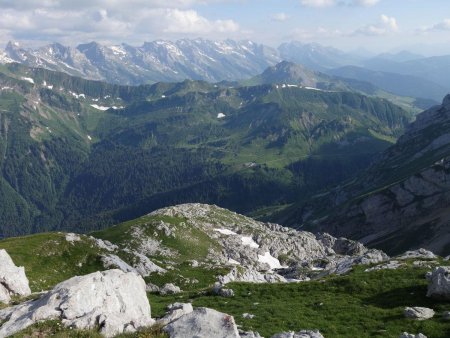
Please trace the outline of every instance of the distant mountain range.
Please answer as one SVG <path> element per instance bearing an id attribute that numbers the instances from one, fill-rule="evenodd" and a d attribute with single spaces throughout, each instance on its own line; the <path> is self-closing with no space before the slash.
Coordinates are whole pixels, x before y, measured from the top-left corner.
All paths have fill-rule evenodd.
<path id="1" fill-rule="evenodd" d="M 17 62 L 33 67 L 41 67 L 88 79 L 104 81 L 115 84 L 137 85 L 164 81 L 203 80 L 212 82 L 245 80 L 261 73 L 268 67 L 273 66 L 284 60 L 300 64 L 309 69 L 372 84 L 383 90 L 398 95 L 433 100 L 425 104 L 427 107 L 438 102 L 450 89 L 450 56 L 444 56 L 427 58 L 404 51 L 396 54 L 381 54 L 376 57 L 368 58 L 312 43 L 308 44 L 297 42 L 283 43 L 277 49 L 247 40 L 241 41 L 228 40 L 222 41 L 214 41 L 202 39 L 184 39 L 173 42 L 160 40 L 145 43 L 141 46 L 136 47 L 125 44 L 109 46 L 93 42 L 70 47 L 55 43 L 35 49 L 31 49 L 11 41 L 0 55 L 0 63 Z"/>

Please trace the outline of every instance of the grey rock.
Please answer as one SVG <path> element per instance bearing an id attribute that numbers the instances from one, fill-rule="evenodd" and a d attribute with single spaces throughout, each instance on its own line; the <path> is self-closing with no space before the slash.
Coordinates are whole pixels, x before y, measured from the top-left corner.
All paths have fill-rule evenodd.
<path id="1" fill-rule="evenodd" d="M 450 320 L 450 311 L 445 311 L 442 316 L 444 320 Z"/>
<path id="2" fill-rule="evenodd" d="M 160 289 L 160 294 L 163 295 L 167 295 L 180 293 L 181 291 L 180 287 L 177 286 L 171 283 L 167 283 L 161 288 Z"/>
<path id="3" fill-rule="evenodd" d="M 30 295 L 31 291 L 29 286 L 29 282 L 26 276 L 24 267 L 17 267 L 9 255 L 6 250 L 0 249 L 0 302 L 5 303 L 9 303 L 11 299 L 11 296 L 19 296 L 24 297 Z"/>
<path id="4" fill-rule="evenodd" d="M 384 264 L 377 265 L 373 267 L 366 269 L 365 272 L 375 271 L 380 270 L 384 270 L 386 269 L 391 270 L 400 268 L 400 267 L 405 265 L 404 263 L 400 263 L 400 262 L 396 260 L 392 260 Z"/>
<path id="5" fill-rule="evenodd" d="M 324 338 L 322 334 L 317 330 L 302 330 L 298 332 L 286 332 L 273 335 L 272 338 Z"/>
<path id="6" fill-rule="evenodd" d="M 415 334 L 410 334 L 406 332 L 404 332 L 398 337 L 401 338 L 427 338 L 427 336 L 426 336 L 421 333 L 414 335 Z"/>
<path id="7" fill-rule="evenodd" d="M 425 320 L 429 319 L 433 317 L 435 313 L 433 309 L 422 307 L 406 307 L 404 310 L 404 315 L 405 317 L 414 319 L 419 320 Z"/>
<path id="8" fill-rule="evenodd" d="M 173 303 L 175 304 L 170 304 L 167 309 L 168 311 L 164 317 L 160 319 L 158 319 L 156 323 L 162 325 L 160 326 L 165 326 L 175 321 L 181 317 L 194 311 L 193 310 L 192 304 L 188 303 Z"/>
<path id="9" fill-rule="evenodd" d="M 428 250 L 421 248 L 416 250 L 411 251 L 407 251 L 403 254 L 397 257 L 395 258 L 399 260 L 412 259 L 436 259 L 437 257 L 434 253 Z"/>
<path id="10" fill-rule="evenodd" d="M 110 252 L 113 252 L 117 250 L 118 248 L 118 246 L 106 240 L 98 239 L 91 236 L 90 235 L 90 239 L 94 240 L 97 247 L 106 250 Z"/>
<path id="11" fill-rule="evenodd" d="M 271 283 L 288 282 L 285 278 L 277 274 L 267 273 L 262 273 L 256 270 L 249 268 L 243 268 L 237 269 L 239 268 L 234 267 L 227 275 L 218 277 L 221 284 L 226 284 L 232 282 L 240 282 L 263 283 Z"/>
<path id="12" fill-rule="evenodd" d="M 217 282 L 216 282 L 213 287 L 212 289 L 212 293 L 219 296 L 224 297 L 232 297 L 234 296 L 234 292 L 232 289 L 224 288 L 224 287 L 221 283 Z"/>
<path id="13" fill-rule="evenodd" d="M 102 255 L 101 258 L 102 263 L 105 268 L 117 268 L 124 272 L 133 272 L 137 273 L 136 269 L 131 266 L 116 255 L 110 254 L 106 254 L 108 255 Z"/>
<path id="14" fill-rule="evenodd" d="M 247 332 L 239 330 L 239 337 L 242 338 L 261 338 L 261 337 L 258 332 L 249 331 Z"/>
<path id="15" fill-rule="evenodd" d="M 68 233 L 66 234 L 65 235 L 65 240 L 71 243 L 77 242 L 82 240 L 81 239 L 80 235 L 73 233 Z"/>
<path id="16" fill-rule="evenodd" d="M 427 296 L 440 299 L 446 299 L 446 300 L 450 299 L 450 267 L 445 266 L 436 267 L 431 273 L 432 274 L 427 274 L 428 283 Z"/>
<path id="17" fill-rule="evenodd" d="M 146 286 L 146 291 L 149 292 L 159 292 L 160 290 L 160 288 L 156 285 L 151 283 L 147 283 Z"/>
<path id="18" fill-rule="evenodd" d="M 225 338 L 240 338 L 238 330 L 233 317 L 215 310 L 206 308 L 197 308 L 192 312 L 182 316 L 182 317 L 166 326 L 164 330 L 169 334 L 170 338 L 204 337 Z"/>
<path id="19" fill-rule="evenodd" d="M 150 305 L 146 296 L 144 279 L 135 273 L 125 273 L 119 270 L 110 270 L 102 272 L 96 272 L 88 275 L 74 277 L 57 285 L 49 292 L 37 300 L 28 302 L 9 308 L 0 311 L 0 321 L 5 321 L 0 328 L 0 337 L 4 337 L 18 332 L 39 321 L 63 318 L 62 322 L 64 326 L 80 329 L 93 329 L 100 327 L 100 332 L 108 338 L 124 332 L 132 332 L 141 327 L 151 325 L 155 322 L 150 318 Z"/>

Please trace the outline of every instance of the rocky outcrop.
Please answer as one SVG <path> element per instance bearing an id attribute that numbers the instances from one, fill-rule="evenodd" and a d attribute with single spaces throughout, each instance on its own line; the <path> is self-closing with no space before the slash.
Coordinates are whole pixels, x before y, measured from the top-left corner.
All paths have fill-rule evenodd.
<path id="1" fill-rule="evenodd" d="M 368 268 L 364 271 L 367 272 L 381 270 L 394 270 L 399 268 L 405 265 L 404 263 L 400 263 L 400 262 L 396 260 L 393 260 L 386 263 L 374 266 L 375 267 Z"/>
<path id="2" fill-rule="evenodd" d="M 425 320 L 429 319 L 433 317 L 435 313 L 433 309 L 422 307 L 406 307 L 404 310 L 404 314 L 406 318 L 409 318 L 419 320 Z"/>
<path id="3" fill-rule="evenodd" d="M 170 338 L 202 337 L 227 338 L 240 338 L 239 333 L 233 317 L 209 308 L 197 308 L 192 312 L 185 315 L 166 326 L 164 330 L 169 334 Z"/>
<path id="4" fill-rule="evenodd" d="M 9 255 L 5 250 L 1 249 L 0 252 L 0 302 L 5 303 L 9 303 L 11 299 L 11 296 L 19 296 L 24 297 L 30 295 L 31 291 L 29 286 L 29 282 L 26 276 L 24 267 L 17 267 L 14 263 Z"/>
<path id="5" fill-rule="evenodd" d="M 397 257 L 396 258 L 400 260 L 411 259 L 436 259 L 437 257 L 434 253 L 430 251 L 423 248 L 422 248 L 415 250 L 411 251 L 407 251 Z"/>
<path id="6" fill-rule="evenodd" d="M 426 336 L 421 333 L 414 335 L 415 334 L 410 334 L 406 332 L 404 332 L 398 337 L 401 338 L 427 338 L 427 336 Z"/>
<path id="7" fill-rule="evenodd" d="M 380 263 L 390 258 L 381 251 L 367 248 L 360 243 L 344 238 L 336 238 L 328 234 L 321 234 L 315 235 L 309 232 L 296 230 L 271 223 L 263 223 L 212 205 L 190 203 L 164 208 L 151 213 L 149 216 L 167 216 L 185 220 L 178 225 L 179 229 L 175 229 L 175 225 L 162 223 L 154 224 L 160 232 L 166 233 L 173 237 L 183 232 L 183 228 L 194 228 L 199 229 L 220 245 L 220 251 L 210 249 L 203 262 L 197 259 L 196 264 L 215 266 L 233 266 L 228 274 L 218 279 L 221 284 L 237 281 L 257 283 L 271 283 L 307 280 L 318 274 L 305 274 L 304 270 L 313 270 L 317 268 L 324 272 L 320 276 L 333 273 L 342 274 L 351 270 L 354 265 Z M 143 243 L 150 242 L 143 234 L 142 230 L 134 229 L 132 233 L 140 233 L 135 238 L 136 246 L 141 247 Z M 160 241 L 152 240 L 152 252 L 161 252 L 165 250 Z"/>
<path id="8" fill-rule="evenodd" d="M 167 295 L 180 293 L 181 291 L 180 287 L 177 286 L 171 283 L 166 283 L 159 291 L 161 295 Z"/>
<path id="9" fill-rule="evenodd" d="M 28 302 L 9 308 L 0 311 L 0 322 L 4 322 L 0 329 L 0 337 L 4 337 L 15 333 L 39 321 L 54 319 L 61 319 L 64 326 L 80 329 L 94 329 L 99 327 L 102 334 L 109 337 L 125 332 L 132 332 L 141 327 L 150 325 L 154 322 L 150 316 L 150 307 L 145 290 L 145 281 L 135 273 L 125 273 L 119 270 L 109 270 L 102 272 L 96 272 L 88 275 L 74 277 L 57 285 L 49 292 L 37 300 Z"/>
<path id="10" fill-rule="evenodd" d="M 306 330 L 301 330 L 303 331 L 295 332 L 286 332 L 277 334 L 271 337 L 272 338 L 324 338 L 322 334 L 318 331 Z"/>
<path id="11" fill-rule="evenodd" d="M 450 267 L 446 266 L 442 266 L 434 269 L 431 273 L 427 274 L 428 284 L 427 296 L 430 297 L 449 300 L 450 298 Z"/>

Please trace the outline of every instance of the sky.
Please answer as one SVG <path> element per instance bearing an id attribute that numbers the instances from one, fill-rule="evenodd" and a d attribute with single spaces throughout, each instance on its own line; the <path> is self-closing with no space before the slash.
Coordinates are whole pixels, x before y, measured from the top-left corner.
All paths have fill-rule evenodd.
<path id="1" fill-rule="evenodd" d="M 175 40 L 183 38 L 200 38 L 220 40 L 229 39 L 248 39 L 275 47 L 282 43 L 291 41 L 314 42 L 348 51 L 392 52 L 406 49 L 426 55 L 450 54 L 450 0 L 121 0 L 0 0 L 0 44 L 5 45 L 9 40 L 19 41 L 25 45 L 35 47 L 54 42 L 72 46 L 92 41 L 108 44 L 126 43 L 137 46 L 146 41 L 161 39 Z"/>

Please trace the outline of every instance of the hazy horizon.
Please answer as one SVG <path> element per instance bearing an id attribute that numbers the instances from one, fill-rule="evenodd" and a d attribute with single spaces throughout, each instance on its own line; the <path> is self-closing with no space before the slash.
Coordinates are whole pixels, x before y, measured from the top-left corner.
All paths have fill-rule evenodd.
<path id="1" fill-rule="evenodd" d="M 350 52 L 363 49 L 375 54 L 405 50 L 427 56 L 434 55 L 450 54 L 450 13 L 450 2 L 442 0 L 287 0 L 282 1 L 268 0 L 175 0 L 167 4 L 161 0 L 133 0 L 125 2 L 117 0 L 100 0 L 82 1 L 49 0 L 45 1 L 27 0 L 20 1 L 0 0 L 0 42 L 4 47 L 9 40 L 18 41 L 26 46 L 36 47 L 55 42 L 72 46 L 93 41 L 108 44 L 126 43 L 135 46 L 142 45 L 144 41 L 190 39 L 201 38 L 213 40 L 251 40 L 274 48 L 284 42 L 297 41 L 304 43 L 316 43 Z"/>

